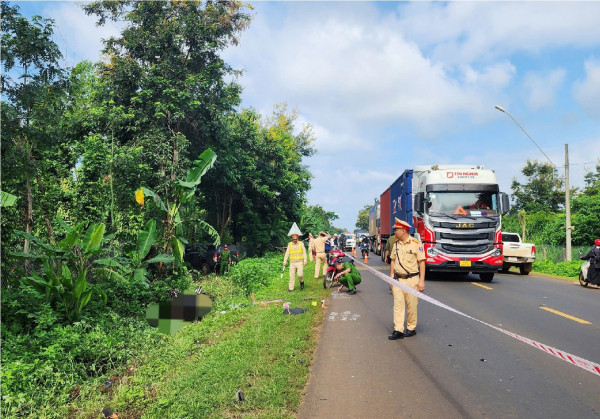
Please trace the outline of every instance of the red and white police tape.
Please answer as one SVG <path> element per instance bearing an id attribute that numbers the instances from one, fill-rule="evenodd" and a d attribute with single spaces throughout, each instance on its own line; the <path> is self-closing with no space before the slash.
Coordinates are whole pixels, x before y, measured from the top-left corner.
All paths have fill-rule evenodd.
<path id="1" fill-rule="evenodd" d="M 562 360 L 579 367 L 600 377 L 600 364 L 595 363 L 581 358 L 517 334 L 490 324 L 468 315 L 445 304 L 431 297 L 405 285 L 398 281 L 372 268 L 349 255 L 348 256 L 366 268 L 372 273 L 381 279 L 390 284 L 416 296 L 421 299 L 429 302 L 437 306 L 458 314 L 478 322 L 503 333 L 536 348 L 552 355 Z"/>

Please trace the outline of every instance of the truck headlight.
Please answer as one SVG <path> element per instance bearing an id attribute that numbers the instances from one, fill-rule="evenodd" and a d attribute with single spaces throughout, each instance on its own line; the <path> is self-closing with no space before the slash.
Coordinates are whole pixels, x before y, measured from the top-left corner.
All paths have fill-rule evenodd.
<path id="1" fill-rule="evenodd" d="M 436 256 L 440 254 L 435 248 L 431 247 L 427 249 L 427 255 L 430 256 Z"/>
<path id="2" fill-rule="evenodd" d="M 497 257 L 502 255 L 502 250 L 500 248 L 496 248 L 492 253 L 491 256 Z"/>

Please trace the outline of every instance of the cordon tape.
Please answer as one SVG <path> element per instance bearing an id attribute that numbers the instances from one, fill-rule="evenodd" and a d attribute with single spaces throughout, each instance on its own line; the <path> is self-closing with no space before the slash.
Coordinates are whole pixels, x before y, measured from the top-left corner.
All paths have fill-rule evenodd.
<path id="1" fill-rule="evenodd" d="M 487 323 L 464 313 L 451 307 L 400 282 L 372 268 L 349 255 L 346 255 L 364 267 L 376 276 L 388 283 L 425 301 L 480 323 L 514 338 L 556 357 L 571 364 L 579 367 L 600 377 L 600 364 L 595 363 L 581 358 L 533 340 L 509 331 Z"/>

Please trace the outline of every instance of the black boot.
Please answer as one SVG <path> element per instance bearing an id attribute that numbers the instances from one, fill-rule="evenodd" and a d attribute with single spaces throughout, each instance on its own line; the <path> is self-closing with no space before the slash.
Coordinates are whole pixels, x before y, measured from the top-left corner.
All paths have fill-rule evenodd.
<path id="1" fill-rule="evenodd" d="M 301 290 L 305 289 L 304 288 L 304 282 L 303 281 L 301 282 L 300 283 Z"/>

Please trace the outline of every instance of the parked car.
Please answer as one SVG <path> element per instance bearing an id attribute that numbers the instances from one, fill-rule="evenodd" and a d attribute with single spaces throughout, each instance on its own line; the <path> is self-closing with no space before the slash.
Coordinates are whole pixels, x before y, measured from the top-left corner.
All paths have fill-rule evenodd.
<path id="1" fill-rule="evenodd" d="M 198 243 L 187 246 L 184 255 L 184 261 L 190 263 L 193 268 L 199 271 L 204 275 L 207 275 L 213 272 L 215 272 L 220 253 L 215 245 L 210 243 Z"/>
<path id="2" fill-rule="evenodd" d="M 343 249 L 344 251 L 348 251 L 355 247 L 356 246 L 356 242 L 354 237 L 350 234 L 346 234 L 345 237 L 346 237 L 345 244 L 345 248 Z"/>
<path id="3" fill-rule="evenodd" d="M 502 233 L 503 251 L 503 260 L 502 271 L 504 272 L 508 271 L 511 266 L 515 266 L 519 268 L 521 275 L 528 275 L 532 269 L 532 265 L 535 261 L 536 251 L 534 244 L 522 243 L 520 235 L 515 233 Z"/>

